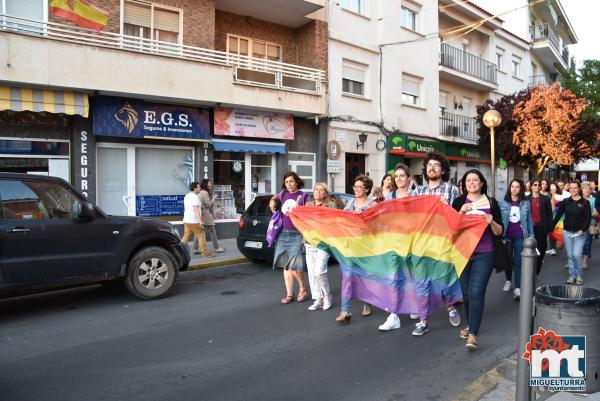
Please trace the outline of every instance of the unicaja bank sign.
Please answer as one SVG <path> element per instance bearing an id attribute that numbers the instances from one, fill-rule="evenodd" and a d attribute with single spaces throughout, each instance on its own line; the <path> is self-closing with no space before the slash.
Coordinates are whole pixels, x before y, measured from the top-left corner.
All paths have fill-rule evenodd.
<path id="1" fill-rule="evenodd" d="M 535 387 L 543 386 L 550 391 L 585 391 L 586 387 L 586 336 L 561 336 L 550 330 L 546 331 L 541 326 L 537 333 L 531 336 L 521 357 L 528 360 L 530 365 L 530 386 Z"/>

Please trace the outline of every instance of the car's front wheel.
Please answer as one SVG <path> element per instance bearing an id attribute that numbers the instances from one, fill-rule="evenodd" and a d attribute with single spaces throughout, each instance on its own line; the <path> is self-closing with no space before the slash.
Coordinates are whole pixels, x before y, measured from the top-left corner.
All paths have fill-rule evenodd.
<path id="1" fill-rule="evenodd" d="M 127 270 L 127 275 L 125 282 L 127 289 L 134 295 L 141 299 L 146 300 L 157 299 L 167 296 L 174 288 L 176 284 L 178 272 L 176 266 L 176 261 L 169 251 L 161 247 L 151 246 L 140 250 L 130 259 Z"/>

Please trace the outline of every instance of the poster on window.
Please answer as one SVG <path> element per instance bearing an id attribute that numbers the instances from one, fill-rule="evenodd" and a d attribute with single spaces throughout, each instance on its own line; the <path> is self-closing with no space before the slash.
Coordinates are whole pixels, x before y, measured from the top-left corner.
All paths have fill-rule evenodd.
<path id="1" fill-rule="evenodd" d="M 142 100 L 105 96 L 94 96 L 93 101 L 93 127 L 94 135 L 125 137 L 150 138 L 201 141 L 209 141 L 209 110 L 196 108 L 147 102 Z"/>
<path id="2" fill-rule="evenodd" d="M 282 140 L 294 140 L 294 120 L 292 115 L 231 108 L 214 108 L 214 134 L 220 136 L 229 136 L 255 138 L 264 138 Z"/>

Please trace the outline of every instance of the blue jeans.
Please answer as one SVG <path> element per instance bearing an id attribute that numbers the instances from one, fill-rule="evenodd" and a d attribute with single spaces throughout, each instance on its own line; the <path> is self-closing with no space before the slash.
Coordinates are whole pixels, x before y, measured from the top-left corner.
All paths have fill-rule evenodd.
<path id="1" fill-rule="evenodd" d="M 588 232 L 584 235 L 586 236 L 584 245 L 583 250 L 583 255 L 588 256 L 588 258 L 592 258 L 591 257 L 592 235 Z"/>
<path id="2" fill-rule="evenodd" d="M 521 268 L 521 254 L 523 245 L 524 237 L 514 238 L 510 239 L 511 241 L 512 254 L 514 265 L 514 288 L 520 288 Z M 505 274 L 508 282 L 511 280 L 512 272 L 507 270 Z"/>
<path id="3" fill-rule="evenodd" d="M 574 277 L 581 276 L 583 272 L 583 268 L 582 264 L 583 260 L 583 250 L 586 238 L 585 233 L 581 235 L 571 238 L 575 233 L 563 230 L 564 247 L 566 249 L 568 260 L 569 275 Z"/>
<path id="4" fill-rule="evenodd" d="M 486 289 L 493 269 L 493 252 L 474 253 L 460 277 L 460 283 L 462 292 L 466 318 L 469 326 L 470 333 L 474 335 L 478 334 L 483 315 Z"/>

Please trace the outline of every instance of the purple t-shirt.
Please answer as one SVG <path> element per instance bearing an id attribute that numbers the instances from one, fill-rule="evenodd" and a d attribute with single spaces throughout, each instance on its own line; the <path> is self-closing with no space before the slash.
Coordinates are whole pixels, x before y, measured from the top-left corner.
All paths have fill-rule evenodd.
<path id="1" fill-rule="evenodd" d="M 296 193 L 292 194 L 285 190 L 281 196 L 279 197 L 283 205 L 287 200 L 293 199 L 294 201 L 298 201 L 299 196 L 301 199 L 299 203 L 300 205 L 304 205 L 306 198 L 306 194 L 301 191 L 297 191 Z M 289 216 L 283 215 L 283 219 L 282 230 L 297 230 L 293 224 Z"/>
<path id="2" fill-rule="evenodd" d="M 493 252 L 494 247 L 493 244 L 493 234 L 489 225 L 487 226 L 479 242 L 474 251 L 476 253 L 489 252 Z M 478 209 L 487 214 L 491 214 L 491 209 Z M 464 203 L 472 203 L 472 201 L 467 198 Z"/>
<path id="3" fill-rule="evenodd" d="M 521 214 L 519 206 L 520 206 L 520 201 L 511 201 L 511 209 L 509 215 L 509 221 L 508 226 L 506 232 L 506 238 L 510 239 L 523 238 L 523 233 L 521 225 L 520 218 Z"/>

